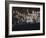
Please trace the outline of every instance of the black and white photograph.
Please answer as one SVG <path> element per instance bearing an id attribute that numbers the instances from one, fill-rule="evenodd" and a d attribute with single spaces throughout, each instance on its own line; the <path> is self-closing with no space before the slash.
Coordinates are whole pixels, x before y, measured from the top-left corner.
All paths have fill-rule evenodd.
<path id="1" fill-rule="evenodd" d="M 21 7 L 12 7 L 12 31 L 18 31 L 31 30 L 40 30 L 40 8 L 33 8 Z"/>
<path id="2" fill-rule="evenodd" d="M 6 13 L 7 11 L 6 16 L 6 23 L 7 21 L 6 26 L 7 29 L 6 30 L 6 33 L 7 31 L 6 36 L 31 36 L 40 35 L 44 35 L 45 31 L 44 33 L 44 24 L 45 20 L 44 22 L 45 15 L 44 17 L 45 13 L 44 11 L 45 11 L 44 5 L 46 4 L 42 3 L 37 2 L 39 3 L 35 2 L 18 2 L 12 1 L 14 2 L 6 2 L 6 10 L 7 8 Z M 8 18 L 7 19 L 7 17 L 8 17 Z"/>

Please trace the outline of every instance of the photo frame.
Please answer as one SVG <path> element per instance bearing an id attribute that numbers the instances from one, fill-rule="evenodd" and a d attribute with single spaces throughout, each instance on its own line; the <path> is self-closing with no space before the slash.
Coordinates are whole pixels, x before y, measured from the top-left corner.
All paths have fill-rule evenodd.
<path id="1" fill-rule="evenodd" d="M 16 37 L 20 36 L 18 37 L 23 36 L 31 36 L 44 35 L 45 33 L 45 3 L 37 2 L 24 2 L 20 1 L 22 2 L 18 1 L 6 1 L 5 4 L 5 36 L 8 37 Z M 17 18 L 17 19 L 16 20 L 16 18 Z"/>

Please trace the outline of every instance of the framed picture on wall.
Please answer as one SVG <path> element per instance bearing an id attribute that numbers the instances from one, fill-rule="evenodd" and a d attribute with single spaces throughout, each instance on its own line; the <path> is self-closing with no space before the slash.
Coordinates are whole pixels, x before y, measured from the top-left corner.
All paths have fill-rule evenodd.
<path id="1" fill-rule="evenodd" d="M 37 2 L 24 2 L 20 1 L 22 2 L 18 1 L 6 1 L 5 6 L 6 6 L 5 9 L 5 18 L 6 22 L 5 20 L 6 26 L 5 24 L 6 29 L 5 27 L 6 31 L 5 29 L 6 35 L 5 33 L 6 37 L 12 37 L 25 36 L 31 36 L 44 35 L 45 33 L 45 28 L 44 30 L 45 26 L 45 3 Z"/>

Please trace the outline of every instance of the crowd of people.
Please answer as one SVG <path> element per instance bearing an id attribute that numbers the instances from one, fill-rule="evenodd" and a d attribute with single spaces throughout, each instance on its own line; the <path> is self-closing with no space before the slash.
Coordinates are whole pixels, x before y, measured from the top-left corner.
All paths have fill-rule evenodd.
<path id="1" fill-rule="evenodd" d="M 23 22 L 30 23 L 36 23 L 40 22 L 40 11 L 36 11 L 32 10 L 32 14 L 31 12 L 30 14 L 28 8 L 26 12 L 27 12 L 26 15 L 24 11 L 24 13 L 20 13 L 17 9 L 15 13 L 15 11 L 13 11 L 13 16 L 16 20 L 17 23 L 25 23 Z"/>

